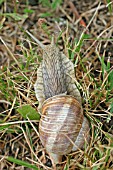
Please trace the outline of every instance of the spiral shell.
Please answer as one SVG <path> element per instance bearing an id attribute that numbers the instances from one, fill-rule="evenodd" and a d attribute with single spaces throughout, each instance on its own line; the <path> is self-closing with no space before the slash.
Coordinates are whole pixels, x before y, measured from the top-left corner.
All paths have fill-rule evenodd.
<path id="1" fill-rule="evenodd" d="M 41 119 L 39 125 L 39 132 L 41 141 L 44 146 L 52 158 L 56 153 L 57 157 L 52 159 L 54 159 L 54 162 L 59 162 L 61 158 L 61 155 L 64 155 L 68 153 L 72 150 L 73 146 L 73 144 L 75 141 L 77 137 L 82 126 L 83 118 L 83 114 L 82 109 L 79 103 L 73 96 L 65 95 L 58 95 L 48 99 L 43 103 L 42 110 L 42 114 Z"/>

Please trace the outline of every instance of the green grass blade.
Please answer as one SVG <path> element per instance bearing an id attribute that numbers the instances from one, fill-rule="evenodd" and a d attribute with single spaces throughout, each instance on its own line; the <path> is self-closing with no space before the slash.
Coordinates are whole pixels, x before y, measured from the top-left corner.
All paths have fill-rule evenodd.
<path id="1" fill-rule="evenodd" d="M 112 13 L 112 9 L 111 0 L 107 0 L 108 8 L 108 9 L 110 13 L 111 15 Z"/>
<path id="2" fill-rule="evenodd" d="M 34 165 L 32 165 L 24 161 L 14 158 L 9 156 L 9 157 L 6 158 L 7 160 L 16 164 L 26 167 L 31 168 L 35 170 L 40 170 Z"/>
<path id="3" fill-rule="evenodd" d="M 3 125 L 5 126 L 0 126 L 0 131 L 8 128 L 10 125 Z"/>

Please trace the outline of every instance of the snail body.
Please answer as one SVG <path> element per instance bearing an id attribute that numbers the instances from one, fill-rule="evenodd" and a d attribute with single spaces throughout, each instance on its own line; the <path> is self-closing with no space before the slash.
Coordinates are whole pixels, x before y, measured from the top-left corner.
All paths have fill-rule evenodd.
<path id="1" fill-rule="evenodd" d="M 36 96 L 39 102 L 39 110 L 41 113 L 41 118 L 39 124 L 39 131 L 40 139 L 43 145 L 55 164 L 61 162 L 62 156 L 71 152 L 72 150 L 75 151 L 79 148 L 83 147 L 85 140 L 85 136 L 89 129 L 89 124 L 88 120 L 84 117 L 82 108 L 81 103 L 81 98 L 80 93 L 75 84 L 74 67 L 71 61 L 61 52 L 60 52 L 58 46 L 57 48 L 53 42 L 49 45 L 43 47 L 43 60 L 37 72 L 37 78 L 36 82 L 34 86 Z"/>
<path id="2" fill-rule="evenodd" d="M 39 111 L 42 107 L 42 103 L 47 99 L 56 95 L 63 94 L 71 95 L 74 96 L 81 104 L 81 98 L 80 93 L 75 84 L 75 80 L 74 69 L 73 63 L 61 52 L 60 51 L 58 47 L 57 48 L 53 42 L 49 45 L 47 45 L 43 47 L 43 58 L 42 62 L 39 67 L 37 71 L 37 78 L 36 82 L 34 86 L 36 97 L 39 102 Z"/>

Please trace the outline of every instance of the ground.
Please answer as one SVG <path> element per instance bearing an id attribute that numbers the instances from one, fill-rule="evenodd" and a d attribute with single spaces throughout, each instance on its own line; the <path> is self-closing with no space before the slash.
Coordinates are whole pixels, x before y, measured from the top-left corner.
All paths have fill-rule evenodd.
<path id="1" fill-rule="evenodd" d="M 60 49 L 73 63 L 75 67 L 75 75 L 77 79 L 79 88 L 82 98 L 82 104 L 84 115 L 88 118 L 90 125 L 90 136 L 91 136 L 89 144 L 86 144 L 85 149 L 77 152 L 73 152 L 65 156 L 62 163 L 55 168 L 62 170 L 79 170 L 83 169 L 102 170 L 108 170 L 113 169 L 113 52 L 113 2 L 109 0 L 92 0 L 68 1 L 56 0 L 52 1 L 46 0 L 29 0 L 19 1 L 1 0 L 0 3 L 0 170 L 4 170 L 19 169 L 24 170 L 39 169 L 53 169 L 50 158 L 42 145 L 39 137 L 38 128 L 40 117 L 38 110 L 38 102 L 35 96 L 34 89 L 34 84 L 37 77 L 36 73 L 42 59 L 42 50 L 32 38 L 27 34 L 26 30 L 30 32 L 35 37 L 45 45 L 51 42 L 52 35 L 54 35 L 56 42 Z"/>

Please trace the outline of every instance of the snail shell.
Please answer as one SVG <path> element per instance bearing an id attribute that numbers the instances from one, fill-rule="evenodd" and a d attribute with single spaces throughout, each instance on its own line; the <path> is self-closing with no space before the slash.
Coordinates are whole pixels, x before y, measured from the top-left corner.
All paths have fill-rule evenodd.
<path id="1" fill-rule="evenodd" d="M 57 163 L 61 161 L 61 156 L 71 152 L 72 148 L 73 148 L 73 144 L 75 141 L 77 137 L 82 126 L 83 118 L 83 114 L 82 109 L 79 103 L 73 96 L 65 95 L 58 95 L 48 99 L 43 103 L 42 110 L 42 115 L 39 126 L 39 130 L 40 138 L 48 153 L 52 153 L 50 155 L 54 160 L 55 163 Z M 53 157 L 54 154 L 54 159 Z M 56 153 L 56 157 L 55 155 Z"/>

